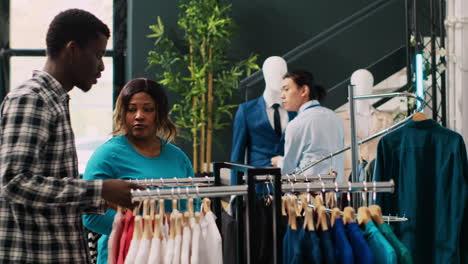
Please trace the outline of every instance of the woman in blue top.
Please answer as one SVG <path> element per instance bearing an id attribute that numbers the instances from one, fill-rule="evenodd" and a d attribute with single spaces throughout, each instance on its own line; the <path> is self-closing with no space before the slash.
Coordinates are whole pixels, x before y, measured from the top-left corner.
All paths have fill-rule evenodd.
<path id="1" fill-rule="evenodd" d="M 127 83 L 122 90 L 117 100 L 114 116 L 114 126 L 113 137 L 97 149 L 90 159 L 85 170 L 84 179 L 90 180 L 97 179 L 121 179 L 182 178 L 194 175 L 191 163 L 187 156 L 177 147 L 170 143 L 176 136 L 176 128 L 168 116 L 169 110 L 167 97 L 161 85 L 154 81 L 143 78 L 137 78 Z M 109 208 L 105 215 L 83 215 L 84 226 L 95 232 L 102 234 L 98 242 L 98 264 L 107 263 L 107 241 L 112 229 L 112 224 L 116 211 Z"/>
<path id="2" fill-rule="evenodd" d="M 283 79 L 281 98 L 284 106 L 287 111 L 298 111 L 297 115 L 288 125 L 285 132 L 285 140 L 284 157 L 278 156 L 272 158 L 272 165 L 281 168 L 283 174 L 290 174 L 304 167 L 311 162 L 318 160 L 331 153 L 339 150 L 344 147 L 344 128 L 342 120 L 331 110 L 325 107 L 321 106 L 320 102 L 326 94 L 326 90 L 315 82 L 312 73 L 298 70 L 287 73 Z M 344 153 L 311 167 L 304 174 L 308 175 L 327 174 L 332 167 L 338 174 L 337 179 L 338 183 L 344 181 Z"/>

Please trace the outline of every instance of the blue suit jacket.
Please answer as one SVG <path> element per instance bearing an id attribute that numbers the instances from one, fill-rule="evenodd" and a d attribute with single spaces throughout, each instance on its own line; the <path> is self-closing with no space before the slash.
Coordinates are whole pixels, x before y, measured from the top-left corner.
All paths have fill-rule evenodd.
<path id="1" fill-rule="evenodd" d="M 281 137 L 277 135 L 269 122 L 266 110 L 266 105 L 263 96 L 256 99 L 240 104 L 235 116 L 234 122 L 233 141 L 231 155 L 231 162 L 245 164 L 245 153 L 247 150 L 247 164 L 256 167 L 271 167 L 271 158 L 278 155 L 283 155 L 284 151 L 284 141 Z M 296 112 L 288 112 L 289 116 L 290 121 L 296 116 Z M 231 183 L 236 184 L 235 179 L 231 178 Z"/>

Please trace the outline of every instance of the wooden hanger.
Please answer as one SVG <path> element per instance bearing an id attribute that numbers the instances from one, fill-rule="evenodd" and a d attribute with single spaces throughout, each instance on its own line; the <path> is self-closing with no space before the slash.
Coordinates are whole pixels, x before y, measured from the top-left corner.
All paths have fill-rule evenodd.
<path id="1" fill-rule="evenodd" d="M 317 210 L 318 217 L 317 220 L 317 228 L 319 228 L 323 231 L 327 231 L 328 230 L 327 215 L 325 206 L 321 205 Z"/>
<path id="2" fill-rule="evenodd" d="M 281 203 L 282 201 L 281 214 L 283 216 L 287 216 L 288 204 L 288 198 L 286 196 L 282 196 L 281 201 L 282 199 Z"/>
<path id="3" fill-rule="evenodd" d="M 137 215 L 136 217 L 135 215 L 134 226 L 134 232 L 133 237 L 138 240 L 141 240 L 143 236 L 143 231 L 142 222 L 143 218 L 139 215 Z"/>
<path id="4" fill-rule="evenodd" d="M 144 223 L 143 238 L 150 240 L 153 236 L 152 224 L 152 220 L 150 216 L 148 215 L 146 216 L 144 216 Z"/>
<path id="5" fill-rule="evenodd" d="M 349 206 L 348 206 L 344 208 L 343 221 L 345 225 L 349 223 L 354 223 L 355 221 L 355 212 L 353 208 Z"/>
<path id="6" fill-rule="evenodd" d="M 415 121 L 423 121 L 428 119 L 426 115 L 424 113 L 420 112 L 417 112 L 413 115 L 412 120 Z"/>
<path id="7" fill-rule="evenodd" d="M 194 202 L 193 198 L 189 198 L 188 201 L 188 212 L 190 217 L 193 217 L 194 215 Z"/>
<path id="8" fill-rule="evenodd" d="M 143 217 L 148 216 L 149 216 L 149 202 L 148 200 L 144 200 L 143 203 L 143 215 L 142 215 Z"/>
<path id="9" fill-rule="evenodd" d="M 306 209 L 308 206 L 307 197 L 305 193 L 301 194 L 300 197 L 301 205 L 300 205 L 298 210 L 297 215 L 305 215 L 306 211 Z"/>
<path id="10" fill-rule="evenodd" d="M 178 200 L 177 199 L 173 199 L 172 202 L 172 209 L 173 211 L 178 209 Z"/>
<path id="11" fill-rule="evenodd" d="M 154 227 L 153 238 L 157 238 L 160 239 L 162 234 L 161 233 L 162 219 L 162 215 L 157 214 L 155 217 Z"/>
<path id="12" fill-rule="evenodd" d="M 195 212 L 195 219 L 197 224 L 200 224 L 201 216 L 200 212 Z"/>
<path id="13" fill-rule="evenodd" d="M 336 219 L 342 218 L 341 217 L 341 213 L 339 209 L 339 208 L 334 207 L 336 208 L 334 208 L 332 209 L 331 216 L 331 227 L 333 227 Z"/>
<path id="14" fill-rule="evenodd" d="M 141 201 L 138 203 L 138 206 L 134 207 L 133 212 L 133 216 L 135 216 L 135 217 L 139 214 L 139 210 L 142 204 Z"/>
<path id="15" fill-rule="evenodd" d="M 211 200 L 208 198 L 204 198 L 202 204 L 203 211 L 206 215 L 206 213 L 211 212 Z"/>
<path id="16" fill-rule="evenodd" d="M 368 207 L 363 207 L 365 206 L 358 208 L 358 223 L 359 225 L 364 224 L 364 225 L 368 223 L 370 221 L 372 221 L 370 212 Z"/>
<path id="17" fill-rule="evenodd" d="M 183 215 L 184 217 L 183 226 L 186 227 L 190 227 L 190 219 L 191 217 L 189 212 L 185 212 Z"/>
<path id="18" fill-rule="evenodd" d="M 174 239 L 176 235 L 176 218 L 174 214 L 171 214 L 170 217 L 169 237 L 172 239 Z"/>
<path id="19" fill-rule="evenodd" d="M 296 219 L 297 215 L 296 214 L 297 212 L 295 208 L 297 207 L 297 198 L 294 194 L 293 196 L 288 196 L 288 223 L 292 230 L 297 230 L 297 223 Z"/>
<path id="20" fill-rule="evenodd" d="M 303 229 L 310 231 L 315 231 L 314 218 L 313 213 L 313 209 L 309 207 L 308 206 L 305 210 L 304 225 Z"/>
<path id="21" fill-rule="evenodd" d="M 149 215 L 151 220 L 154 220 L 155 219 L 156 211 L 156 206 L 155 204 L 156 200 L 155 199 L 151 199 L 150 202 L 150 215 Z"/>
<path id="22" fill-rule="evenodd" d="M 183 223 L 183 217 L 182 213 L 178 213 L 176 216 L 176 236 L 180 236 L 182 235 Z"/>
<path id="23" fill-rule="evenodd" d="M 382 214 L 381 207 L 378 205 L 372 205 L 368 207 L 370 208 L 369 209 L 370 213 L 372 219 L 377 226 L 379 226 L 384 222 Z"/>

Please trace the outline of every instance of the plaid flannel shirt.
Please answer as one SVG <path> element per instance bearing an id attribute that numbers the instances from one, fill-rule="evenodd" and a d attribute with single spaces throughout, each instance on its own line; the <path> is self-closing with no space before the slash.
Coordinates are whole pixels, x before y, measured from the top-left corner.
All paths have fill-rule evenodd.
<path id="1" fill-rule="evenodd" d="M 0 263 L 90 263 L 81 214 L 104 214 L 105 204 L 101 197 L 102 181 L 87 181 L 79 179 L 74 136 L 71 126 L 68 105 L 69 98 L 64 88 L 48 73 L 35 71 L 32 78 L 9 93 L 2 104 L 0 122 L 0 232 Z"/>

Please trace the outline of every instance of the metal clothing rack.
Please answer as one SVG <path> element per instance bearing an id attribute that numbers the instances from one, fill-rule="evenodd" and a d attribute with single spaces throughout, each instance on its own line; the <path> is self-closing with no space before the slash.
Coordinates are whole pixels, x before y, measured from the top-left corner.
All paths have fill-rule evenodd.
<path id="1" fill-rule="evenodd" d="M 173 178 L 165 179 L 164 178 L 156 179 L 142 179 L 138 180 L 130 179 L 126 181 L 144 186 L 153 187 L 157 187 L 186 186 L 184 185 L 198 186 L 196 185 L 210 186 L 214 185 L 215 181 L 215 177 L 210 177 L 206 176 L 204 177 Z M 328 174 L 320 175 L 302 175 L 290 174 L 288 175 L 283 175 L 281 178 L 282 181 L 306 181 L 304 182 L 313 181 L 332 181 L 336 179 L 336 175 Z M 259 175 L 255 178 L 260 181 L 267 181 L 271 179 L 272 175 Z M 246 181 L 246 176 L 243 176 L 243 181 Z"/>
<path id="2" fill-rule="evenodd" d="M 380 182 L 332 183 L 323 181 L 315 182 L 295 183 L 297 182 L 282 183 L 281 176 L 279 168 L 259 168 L 238 164 L 225 162 L 223 163 L 213 163 L 214 171 L 215 184 L 220 182 L 220 172 L 221 168 L 226 168 L 234 170 L 240 179 L 244 178 L 242 174 L 245 174 L 247 181 L 247 185 L 201 187 L 195 186 L 174 186 L 168 189 L 157 189 L 141 191 L 137 190 L 132 192 L 132 200 L 136 201 L 154 198 L 161 198 L 166 199 L 196 197 L 220 197 L 233 195 L 237 195 L 241 201 L 235 207 L 238 227 L 237 238 L 237 254 L 239 263 L 243 263 L 244 249 L 244 242 L 246 243 L 247 263 L 254 263 L 253 241 L 256 241 L 256 233 L 251 230 L 255 223 L 256 219 L 254 215 L 256 196 L 256 191 L 255 184 L 263 181 L 269 183 L 273 183 L 274 188 L 273 211 L 273 239 L 274 243 L 273 258 L 275 264 L 281 263 L 282 257 L 282 240 L 278 236 L 280 232 L 281 211 L 281 195 L 285 192 L 325 192 L 329 191 L 338 192 L 393 192 L 394 188 L 394 181 Z M 219 199 L 215 199 L 214 207 L 214 211 L 217 216 L 217 220 L 218 228 L 221 227 L 221 207 L 219 203 Z M 246 218 L 245 227 L 242 220 L 244 215 L 242 206 L 244 195 L 247 199 Z M 272 175 L 267 178 L 257 179 L 258 175 L 266 175 L 264 174 Z"/>
<path id="3" fill-rule="evenodd" d="M 176 198 L 191 198 L 214 197 L 220 197 L 234 195 L 248 195 L 248 185 L 234 185 L 232 186 L 219 186 L 198 188 L 198 185 L 194 188 L 188 186 L 184 188 L 178 187 L 174 187 L 171 189 L 147 189 L 143 191 L 140 190 L 132 191 L 132 201 L 139 201 L 151 198 L 171 199 Z M 281 184 L 281 188 L 282 192 L 348 192 L 381 192 L 392 193 L 394 190 L 394 182 L 393 180 L 385 182 L 369 182 L 327 183 L 323 182 L 317 183 L 287 183 Z"/>

